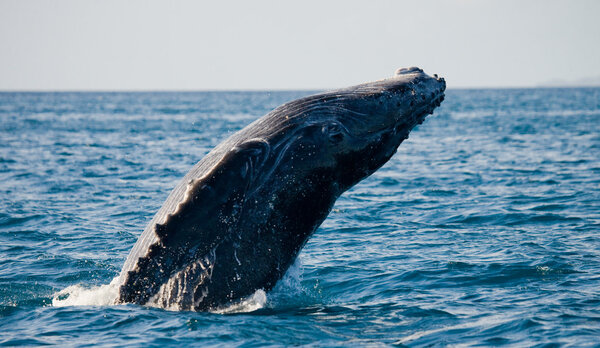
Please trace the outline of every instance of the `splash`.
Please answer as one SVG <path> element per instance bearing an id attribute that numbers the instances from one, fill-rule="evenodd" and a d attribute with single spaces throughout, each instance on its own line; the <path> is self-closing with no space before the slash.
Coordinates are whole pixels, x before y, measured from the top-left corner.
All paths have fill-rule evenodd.
<path id="1" fill-rule="evenodd" d="M 280 298 L 280 295 L 288 295 L 294 297 L 305 294 L 305 289 L 303 288 L 301 283 L 302 279 L 302 262 L 301 257 L 297 257 L 294 263 L 289 268 L 285 274 L 282 279 L 279 280 L 273 290 L 273 294 Z"/>
<path id="2" fill-rule="evenodd" d="M 282 279 L 278 281 L 274 289 L 268 294 L 262 289 L 257 290 L 254 294 L 239 302 L 212 311 L 210 312 L 221 314 L 248 313 L 267 307 L 271 308 L 278 307 L 282 304 L 292 299 L 302 298 L 305 292 L 301 285 L 302 271 L 300 258 L 297 258 L 294 264 L 288 270 Z"/>
<path id="3" fill-rule="evenodd" d="M 52 306 L 56 307 L 75 306 L 104 306 L 113 305 L 118 295 L 119 286 L 118 281 L 119 277 L 115 277 L 109 284 L 89 288 L 79 285 L 72 285 L 54 294 L 52 301 Z"/>
<path id="4" fill-rule="evenodd" d="M 301 259 L 297 258 L 295 263 L 289 268 L 285 275 L 268 295 L 263 289 L 259 289 L 250 296 L 240 301 L 221 308 L 213 309 L 211 313 L 224 314 L 243 313 L 252 312 L 267 307 L 278 307 L 285 304 L 303 302 L 308 298 L 314 298 L 301 286 L 302 274 Z M 119 288 L 119 277 L 117 276 L 108 284 L 88 288 L 79 284 L 70 286 L 58 292 L 53 295 L 52 306 L 56 307 L 77 306 L 107 306 L 114 305 L 118 296 Z M 171 311 L 179 311 L 182 309 L 177 306 L 162 306 L 150 300 L 145 306 L 159 308 Z"/>
<path id="5" fill-rule="evenodd" d="M 210 311 L 219 314 L 224 314 L 243 313 L 252 312 L 264 308 L 267 302 L 267 295 L 265 291 L 259 288 L 254 294 L 240 302 L 232 304 L 223 308 Z"/>
<path id="6" fill-rule="evenodd" d="M 321 304 L 328 301 L 323 295 L 322 289 L 317 280 L 313 282 L 306 282 L 304 279 L 304 270 L 302 264 L 302 254 L 296 260 L 294 264 L 290 267 L 284 276 L 276 285 L 269 295 L 267 306 L 270 308 L 282 309 L 287 308 L 297 308 Z"/>

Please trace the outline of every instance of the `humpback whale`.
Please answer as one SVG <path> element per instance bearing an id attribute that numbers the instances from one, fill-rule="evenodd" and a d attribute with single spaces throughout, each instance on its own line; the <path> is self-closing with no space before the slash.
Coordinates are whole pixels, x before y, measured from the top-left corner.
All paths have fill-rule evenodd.
<path id="1" fill-rule="evenodd" d="M 338 196 L 373 173 L 390 159 L 409 132 L 443 101 L 446 84 L 442 77 L 426 75 L 419 67 L 397 69 L 393 77 L 306 97 L 283 104 L 223 141 L 198 162 L 172 191 L 165 202 L 147 226 L 127 257 L 118 280 L 119 292 L 116 303 L 150 304 L 165 308 L 200 311 L 221 308 L 250 296 L 258 289 L 271 290 L 292 264 L 307 241 L 328 215 Z"/>

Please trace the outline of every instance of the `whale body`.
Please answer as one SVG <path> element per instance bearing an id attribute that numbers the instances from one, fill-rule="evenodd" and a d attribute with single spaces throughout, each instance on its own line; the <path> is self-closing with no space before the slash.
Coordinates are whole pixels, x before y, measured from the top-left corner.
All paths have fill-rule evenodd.
<path id="1" fill-rule="evenodd" d="M 328 215 L 338 196 L 374 172 L 389 160 L 412 129 L 423 121 L 443 101 L 446 84 L 443 78 L 427 75 L 421 69 L 414 67 L 397 70 L 393 77 L 314 95 L 283 104 L 225 140 L 198 162 L 172 191 L 163 205 L 147 226 L 127 257 L 118 281 L 119 287 L 118 303 L 150 304 L 178 310 L 207 310 L 223 307 L 252 295 L 257 289 L 270 290 L 293 263 L 303 246 Z"/>

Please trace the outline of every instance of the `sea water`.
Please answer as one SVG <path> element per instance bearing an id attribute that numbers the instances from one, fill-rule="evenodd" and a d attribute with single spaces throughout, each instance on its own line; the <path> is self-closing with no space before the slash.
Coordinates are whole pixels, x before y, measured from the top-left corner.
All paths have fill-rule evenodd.
<path id="1" fill-rule="evenodd" d="M 117 290 L 114 281 L 128 253 L 149 220 L 184 174 L 216 144 L 278 105 L 310 92 L 82 93 L 0 93 L 0 345 L 169 345 L 226 346 L 303 345 L 331 346 L 382 345 L 595 345 L 600 341 L 600 88 L 574 89 L 448 90 L 444 104 L 413 132 L 384 167 L 340 197 L 329 217 L 311 238 L 294 265 L 271 293 L 258 292 L 241 304 L 206 313 L 172 311 L 136 305 L 111 305 Z"/>

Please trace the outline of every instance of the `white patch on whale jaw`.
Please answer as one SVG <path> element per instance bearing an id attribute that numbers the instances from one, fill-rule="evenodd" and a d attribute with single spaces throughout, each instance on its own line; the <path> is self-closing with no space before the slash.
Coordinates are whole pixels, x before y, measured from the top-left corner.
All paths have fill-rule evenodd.
<path id="1" fill-rule="evenodd" d="M 208 294 L 206 283 L 211 279 L 216 259 L 216 246 L 204 257 L 196 260 L 188 265 L 183 269 L 175 274 L 165 283 L 160 288 L 157 293 L 149 299 L 146 305 L 175 311 L 186 310 L 193 310 L 198 307 Z"/>

